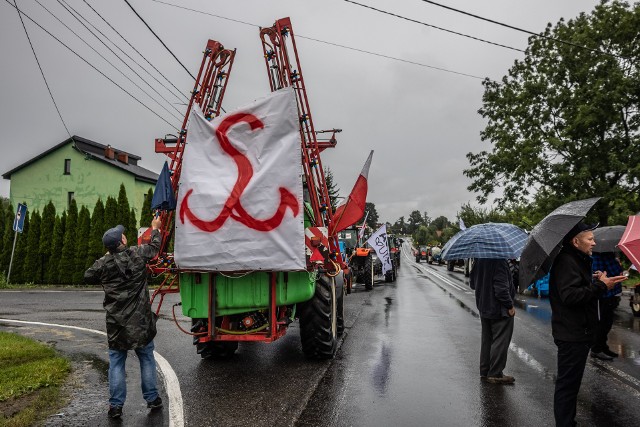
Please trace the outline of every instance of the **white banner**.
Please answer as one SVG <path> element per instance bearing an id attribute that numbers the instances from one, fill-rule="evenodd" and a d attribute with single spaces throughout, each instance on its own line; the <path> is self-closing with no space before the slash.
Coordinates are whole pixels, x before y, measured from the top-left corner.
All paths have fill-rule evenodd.
<path id="1" fill-rule="evenodd" d="M 392 271 L 392 265 L 390 257 L 390 252 L 387 241 L 387 237 L 386 224 L 383 224 L 366 242 L 375 250 L 378 257 L 382 263 L 382 271 L 384 275 L 387 271 Z"/>
<path id="2" fill-rule="evenodd" d="M 245 107 L 207 122 L 197 105 L 193 110 L 190 119 L 179 187 L 175 235 L 175 260 L 178 267 L 218 271 L 276 270 L 306 270 L 303 203 L 301 149 L 298 115 L 294 91 L 287 87 Z"/>

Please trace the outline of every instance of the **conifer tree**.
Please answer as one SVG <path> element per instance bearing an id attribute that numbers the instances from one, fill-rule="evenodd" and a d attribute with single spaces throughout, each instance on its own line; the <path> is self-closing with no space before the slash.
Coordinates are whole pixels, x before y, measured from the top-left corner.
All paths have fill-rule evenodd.
<path id="1" fill-rule="evenodd" d="M 37 210 L 30 215 L 30 220 L 26 248 L 26 252 L 24 260 L 23 273 L 23 281 L 26 283 L 42 283 L 42 263 L 40 253 L 41 216 Z"/>
<path id="2" fill-rule="evenodd" d="M 87 256 L 85 262 L 85 269 L 90 267 L 95 261 L 104 255 L 105 251 L 102 241 L 102 237 L 107 228 L 105 224 L 105 208 L 101 199 L 98 199 L 92 213 L 91 220 L 89 244 Z"/>
<path id="3" fill-rule="evenodd" d="M 125 226 L 128 225 L 128 221 L 130 214 L 130 208 L 126 191 L 124 184 L 121 184 L 117 201 L 117 213 L 116 220 L 117 224 L 121 224 Z"/>
<path id="4" fill-rule="evenodd" d="M 76 200 L 71 200 L 71 202 L 67 214 L 62 251 L 60 256 L 59 273 L 59 277 L 60 283 L 67 284 L 71 284 L 72 283 L 75 266 L 76 253 L 76 249 L 77 242 L 76 238 L 78 222 L 78 212 Z"/>
<path id="5" fill-rule="evenodd" d="M 153 196 L 153 189 L 150 188 L 145 196 L 144 202 L 142 208 L 140 216 L 139 227 L 148 227 L 151 221 L 152 217 L 151 203 Z"/>
<path id="6" fill-rule="evenodd" d="M 2 252 L 3 246 L 4 229 L 5 221 L 5 211 L 4 204 L 0 202 L 0 253 Z"/>
<path id="7" fill-rule="evenodd" d="M 56 216 L 53 230 L 53 234 L 51 247 L 51 251 L 49 255 L 49 259 L 47 271 L 47 283 L 52 284 L 59 284 L 59 272 L 60 260 L 62 251 L 66 221 L 66 211 L 63 212 L 61 217 Z"/>
<path id="8" fill-rule="evenodd" d="M 48 268 L 49 259 L 51 254 L 52 246 L 52 241 L 54 233 L 54 229 L 56 216 L 56 210 L 51 200 L 43 209 L 41 220 L 39 248 L 39 255 L 42 266 L 42 274 L 41 279 L 38 283 L 47 283 L 46 279 Z"/>
<path id="9" fill-rule="evenodd" d="M 23 268 L 25 259 L 28 235 L 29 235 L 30 217 L 29 211 L 27 210 L 25 215 L 23 229 L 23 233 L 18 233 L 11 270 L 10 283 L 25 283 L 25 279 L 23 275 Z"/>
<path id="10" fill-rule="evenodd" d="M 91 220 L 89 210 L 83 205 L 78 216 L 78 223 L 76 235 L 76 254 L 74 272 L 72 280 L 73 284 L 82 284 L 84 281 L 84 274 L 89 245 L 90 233 L 90 222 Z"/>
<path id="11" fill-rule="evenodd" d="M 3 243 L 2 245 L 3 249 L 0 256 L 0 269 L 4 272 L 4 276 L 6 277 L 11 256 L 13 242 L 14 236 L 13 226 L 14 214 L 12 205 L 9 205 L 4 215 L 5 219 L 4 222 Z"/>
<path id="12" fill-rule="evenodd" d="M 109 196 L 106 201 L 104 215 L 104 226 L 103 232 L 119 224 L 117 214 L 118 216 L 118 206 L 117 202 L 114 197 Z"/>
<path id="13" fill-rule="evenodd" d="M 135 210 L 131 207 L 130 214 L 129 223 L 126 227 L 127 229 L 126 234 L 129 245 L 133 246 L 137 245 L 138 231 Z"/>

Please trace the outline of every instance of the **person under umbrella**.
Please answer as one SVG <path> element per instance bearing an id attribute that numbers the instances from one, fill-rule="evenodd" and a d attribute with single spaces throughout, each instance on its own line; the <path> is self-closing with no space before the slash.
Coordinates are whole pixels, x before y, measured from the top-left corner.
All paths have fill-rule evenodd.
<path id="1" fill-rule="evenodd" d="M 480 358 L 480 373 L 481 379 L 497 384 L 513 384 L 516 378 L 502 373 L 506 365 L 508 350 L 513 333 L 515 310 L 514 306 L 515 288 L 514 275 L 508 261 L 519 257 L 527 240 L 527 234 L 517 226 L 505 223 L 487 223 L 475 225 L 459 232 L 446 244 L 443 253 L 443 259 L 457 259 L 472 258 L 476 260 L 470 276 L 470 287 L 475 290 L 476 303 L 481 320 L 482 332 Z"/>
<path id="2" fill-rule="evenodd" d="M 597 318 L 597 298 L 608 289 L 613 289 L 617 283 L 625 280 L 625 276 L 608 277 L 607 272 L 599 271 L 592 275 L 590 256 L 596 243 L 592 231 L 598 225 L 589 225 L 580 220 L 564 237 L 561 248 L 553 263 L 550 273 L 550 292 L 549 296 L 552 312 L 552 334 L 558 350 L 557 357 L 557 377 L 554 395 L 554 415 L 557 426 L 575 426 L 577 396 L 581 383 L 587 358 L 592 344 Z"/>

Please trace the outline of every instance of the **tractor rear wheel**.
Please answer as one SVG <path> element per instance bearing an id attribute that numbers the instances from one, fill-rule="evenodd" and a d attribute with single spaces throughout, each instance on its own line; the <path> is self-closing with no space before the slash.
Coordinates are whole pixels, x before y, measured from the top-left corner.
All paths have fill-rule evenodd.
<path id="1" fill-rule="evenodd" d="M 368 256 L 365 261 L 364 266 L 364 280 L 363 280 L 365 287 L 366 290 L 372 290 L 373 288 L 374 277 L 373 276 L 373 260 L 371 256 Z"/>
<path id="2" fill-rule="evenodd" d="M 348 292 L 347 287 L 347 277 L 346 279 L 342 273 L 335 277 L 336 294 L 337 300 L 337 335 L 342 335 L 344 331 L 345 327 L 344 319 L 344 298 L 346 293 Z"/>
<path id="3" fill-rule="evenodd" d="M 337 348 L 338 298 L 339 294 L 342 290 L 333 285 L 333 280 L 329 277 L 325 275 L 319 275 L 316 280 L 315 293 L 311 300 L 310 300 L 299 305 L 300 330 L 302 347 L 304 353 L 308 358 L 321 359 L 328 359 L 334 356 Z"/>
<path id="4" fill-rule="evenodd" d="M 202 359 L 207 359 L 211 358 L 220 359 L 226 359 L 233 356 L 238 347 L 238 342 L 230 341 L 209 341 L 211 342 L 200 343 L 196 343 L 197 354 L 201 355 Z M 199 319 L 192 319 L 192 327 L 198 322 L 203 322 Z M 206 319 L 199 330 L 206 330 Z"/>

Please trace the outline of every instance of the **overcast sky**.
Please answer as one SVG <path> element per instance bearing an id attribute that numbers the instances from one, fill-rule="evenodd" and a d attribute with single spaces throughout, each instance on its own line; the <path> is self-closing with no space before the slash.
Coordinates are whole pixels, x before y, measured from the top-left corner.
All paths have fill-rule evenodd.
<path id="1" fill-rule="evenodd" d="M 471 183 L 461 172 L 469 166 L 465 154 L 491 148 L 478 137 L 486 122 L 477 114 L 483 91 L 480 79 L 428 68 L 437 67 L 477 77 L 500 79 L 523 53 L 450 34 L 339 0 L 193 0 L 129 0 L 133 6 L 191 72 L 196 74 L 208 38 L 238 50 L 223 105 L 227 111 L 244 105 L 269 92 L 258 28 L 249 24 L 270 27 L 277 18 L 291 17 L 316 129 L 342 128 L 337 147 L 323 152 L 323 164 L 331 168 L 343 196 L 348 194 L 371 148 L 376 150 L 370 170 L 368 200 L 376 205 L 381 219 L 392 222 L 418 208 L 434 218 L 442 214 L 453 220 L 462 203 L 475 202 L 475 195 L 465 189 Z M 154 152 L 154 138 L 176 131 L 25 18 L 27 29 L 60 111 L 71 133 L 142 156 L 141 165 L 159 173 L 165 157 Z M 6 172 L 68 138 L 47 91 L 15 9 L 5 0 L 0 3 L 0 51 L 3 59 L 0 83 L 1 174 Z M 56 0 L 19 0 L 18 7 L 178 128 L 180 123 L 116 71 L 39 5 L 38 1 L 165 106 L 181 118 L 186 107 L 151 78 L 147 81 L 170 102 L 160 99 L 75 20 Z M 548 24 L 592 11 L 598 0 L 466 0 L 438 0 L 443 4 L 538 33 Z M 420 0 L 361 0 L 357 2 L 416 20 L 525 50 L 527 35 L 431 5 Z M 123 1 L 87 0 L 96 10 L 186 95 L 192 89 L 193 81 Z M 64 0 L 141 63 L 145 63 L 81 0 Z M 422 64 L 415 65 L 315 41 L 310 38 Z M 0 195 L 9 196 L 9 180 L 0 180 Z M 169 6 L 167 2 L 204 12 L 209 15 Z"/>

